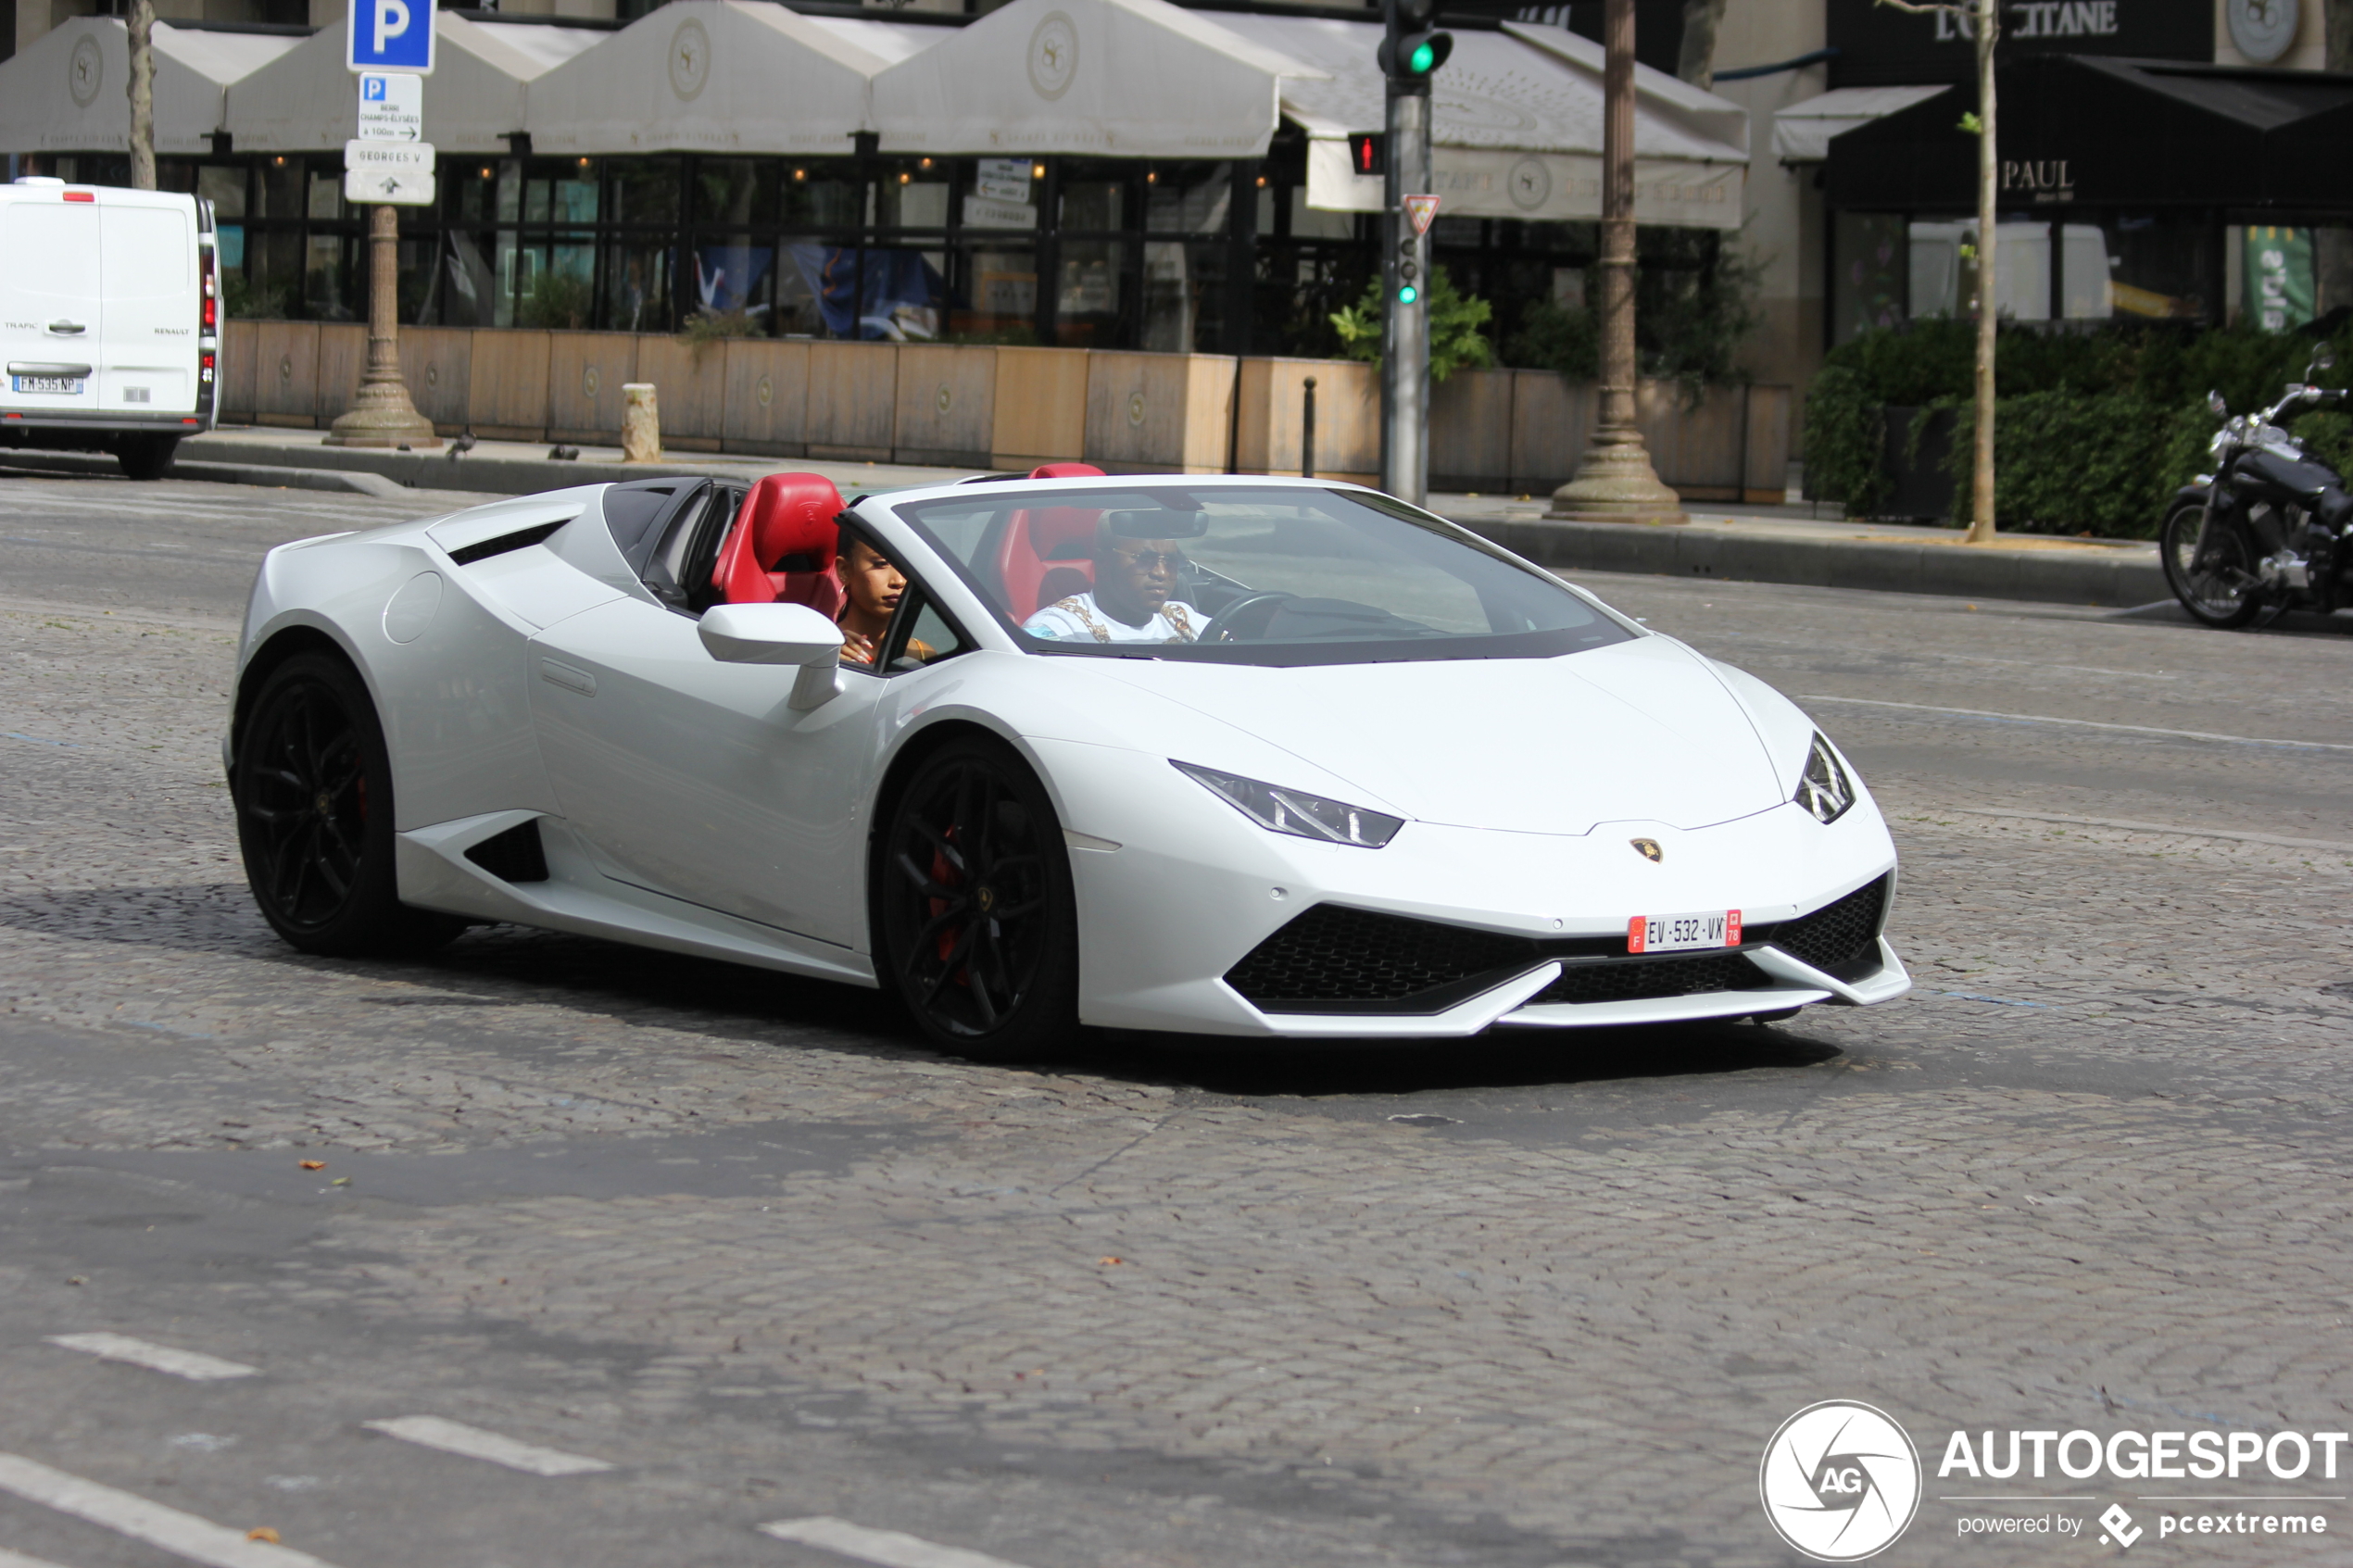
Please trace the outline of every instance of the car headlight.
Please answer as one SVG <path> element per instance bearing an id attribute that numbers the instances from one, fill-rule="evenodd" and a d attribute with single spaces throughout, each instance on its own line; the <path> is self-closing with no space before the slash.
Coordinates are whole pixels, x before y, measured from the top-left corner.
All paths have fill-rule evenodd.
<path id="1" fill-rule="evenodd" d="M 1793 799 L 1825 824 L 1835 821 L 1853 806 L 1856 795 L 1853 784 L 1826 739 L 1818 733 L 1813 737 L 1809 757 Z"/>
<path id="2" fill-rule="evenodd" d="M 1252 820 L 1269 830 L 1318 842 L 1373 847 L 1384 847 L 1404 824 L 1403 819 L 1294 790 L 1171 759 L 1174 766 L 1224 799 Z"/>

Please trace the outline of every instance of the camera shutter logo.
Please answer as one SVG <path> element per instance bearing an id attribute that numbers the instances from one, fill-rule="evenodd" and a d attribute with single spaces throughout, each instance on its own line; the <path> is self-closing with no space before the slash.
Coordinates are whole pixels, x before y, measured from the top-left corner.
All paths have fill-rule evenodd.
<path id="1" fill-rule="evenodd" d="M 1787 1420 L 1768 1442 L 1760 1469 L 1760 1493 L 1767 1517 L 1782 1539 L 1804 1555 L 1821 1562 L 1848 1562 L 1871 1557 L 1894 1543 L 1910 1524 L 1920 1501 L 1922 1474 L 1917 1452 L 1904 1429 L 1881 1411 L 1856 1402 L 1831 1400 L 1811 1405 Z"/>
<path id="2" fill-rule="evenodd" d="M 1079 63 L 1079 41 L 1075 23 L 1068 15 L 1055 10 L 1040 19 L 1034 31 L 1028 44 L 1027 74 L 1035 91 L 1047 101 L 1057 100 L 1068 90 Z"/>

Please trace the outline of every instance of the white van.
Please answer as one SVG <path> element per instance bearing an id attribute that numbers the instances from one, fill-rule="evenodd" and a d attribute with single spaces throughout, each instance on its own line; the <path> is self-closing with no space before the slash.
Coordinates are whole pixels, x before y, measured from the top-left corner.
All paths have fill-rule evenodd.
<path id="1" fill-rule="evenodd" d="M 22 178 L 0 187 L 0 446 L 114 452 L 131 478 L 146 480 L 167 473 L 181 438 L 212 428 L 218 405 L 220 293 L 216 239 L 210 204 L 188 194 L 75 185 L 51 178 Z"/>

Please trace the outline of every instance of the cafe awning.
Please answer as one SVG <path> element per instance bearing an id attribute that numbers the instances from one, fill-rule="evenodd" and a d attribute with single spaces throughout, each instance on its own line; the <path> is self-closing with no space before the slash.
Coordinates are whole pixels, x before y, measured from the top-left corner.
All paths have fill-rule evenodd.
<path id="1" fill-rule="evenodd" d="M 1459 29 L 1451 58 L 1432 78 L 1433 181 L 1444 214 L 1547 220 L 1590 220 L 1600 216 L 1604 51 L 1601 45 L 1556 27 L 1505 22 L 1499 31 Z M 1375 56 L 1383 28 L 1376 22 L 1250 14 L 1219 15 L 1237 32 L 1318 69 L 1317 79 L 1290 78 L 1282 83 L 1282 113 L 1309 134 L 1309 205 L 1331 210 L 1378 211 L 1384 199 L 1381 178 L 1358 176 L 1348 159 L 1346 137 L 1384 128 L 1384 85 Z M 1749 122 L 1745 108 L 1655 70 L 1636 67 L 1637 219 L 1645 224 L 1733 229 L 1741 224 Z"/>
<path id="2" fill-rule="evenodd" d="M 1264 154 L 1277 124 L 1278 82 L 1320 76 L 1320 70 L 1253 40 L 1236 25 L 1249 19 L 1238 14 L 1195 12 L 1158 0 L 1014 0 L 950 34 L 946 41 L 875 76 L 873 86 L 874 120 L 883 150 L 943 155 L 1004 153 L 1202 158 L 1253 157 Z"/>
<path id="3" fill-rule="evenodd" d="M 129 144 L 128 79 L 129 53 L 126 24 L 114 18 L 82 17 L 65 21 L 0 66 L 0 150 L 14 152 L 127 152 Z M 224 128 L 224 91 L 304 42 L 296 35 L 217 31 L 158 21 L 154 26 L 156 150 L 167 156 L 209 152 L 211 135 Z"/>
<path id="4" fill-rule="evenodd" d="M 1952 90 L 1943 85 L 1856 87 L 1834 89 L 1776 111 L 1773 118 L 1773 149 L 1776 158 L 1784 165 L 1825 162 L 1832 138 Z"/>
<path id="5" fill-rule="evenodd" d="M 729 0 L 673 0 L 531 84 L 526 121 L 535 152 L 617 156 L 661 151 L 849 155 L 855 132 L 874 129 L 868 107 L 870 81 L 898 62 L 929 54 L 957 35 L 953 30 L 885 21 L 802 16 L 781 5 Z"/>
<path id="6" fill-rule="evenodd" d="M 497 153 L 508 150 L 507 137 L 525 128 L 525 86 L 561 61 L 585 51 L 608 36 L 600 31 L 550 26 L 478 23 L 444 9 L 434 12 L 436 37 L 435 72 L 423 80 L 423 139 L 439 152 Z M 228 125 L 237 152 L 339 152 L 356 134 L 356 79 L 346 67 L 346 23 L 339 19 L 235 87 L 229 94 Z"/>
<path id="7" fill-rule="evenodd" d="M 2025 55 L 1998 67 L 2000 198 L 2007 211 L 2088 206 L 2279 213 L 2283 217 L 2353 214 L 2353 161 L 2343 154 L 2353 121 L 2353 76 L 2056 55 Z M 1957 122 L 1975 95 L 1963 89 L 1838 135 L 1830 143 L 1826 183 L 1830 204 L 1837 209 L 1958 214 L 1975 210 L 1978 144 Z"/>

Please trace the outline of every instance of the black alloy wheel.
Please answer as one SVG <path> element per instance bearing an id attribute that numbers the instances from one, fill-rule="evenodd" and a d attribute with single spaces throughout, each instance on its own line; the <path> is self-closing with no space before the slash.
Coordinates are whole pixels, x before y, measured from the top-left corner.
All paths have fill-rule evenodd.
<path id="1" fill-rule="evenodd" d="M 2206 539 L 2199 541 L 2205 509 L 2198 502 L 2185 499 L 2176 503 L 2166 518 L 2160 533 L 2160 558 L 2168 582 L 2187 613 L 2205 625 L 2232 630 L 2250 623 L 2263 608 L 2263 596 L 2258 592 L 2252 556 L 2242 530 L 2220 518 L 2205 528 Z"/>
<path id="2" fill-rule="evenodd" d="M 264 916 L 281 937 L 306 952 L 346 956 L 415 953 L 442 945 L 463 929 L 464 921 L 404 907 L 396 898 L 391 775 L 384 736 L 365 688 L 348 664 L 326 654 L 308 653 L 292 658 L 271 672 L 241 724 L 231 779 L 241 847 L 250 886 Z"/>
<path id="3" fill-rule="evenodd" d="M 993 1060 L 1050 1053 L 1076 1038 L 1077 947 L 1075 905 L 1063 832 L 1042 787 L 1028 768 L 1000 744 L 974 738 L 954 741 L 923 762 L 893 809 L 877 867 L 881 947 L 887 979 L 925 1033 L 944 1047 L 972 1057 Z"/>

